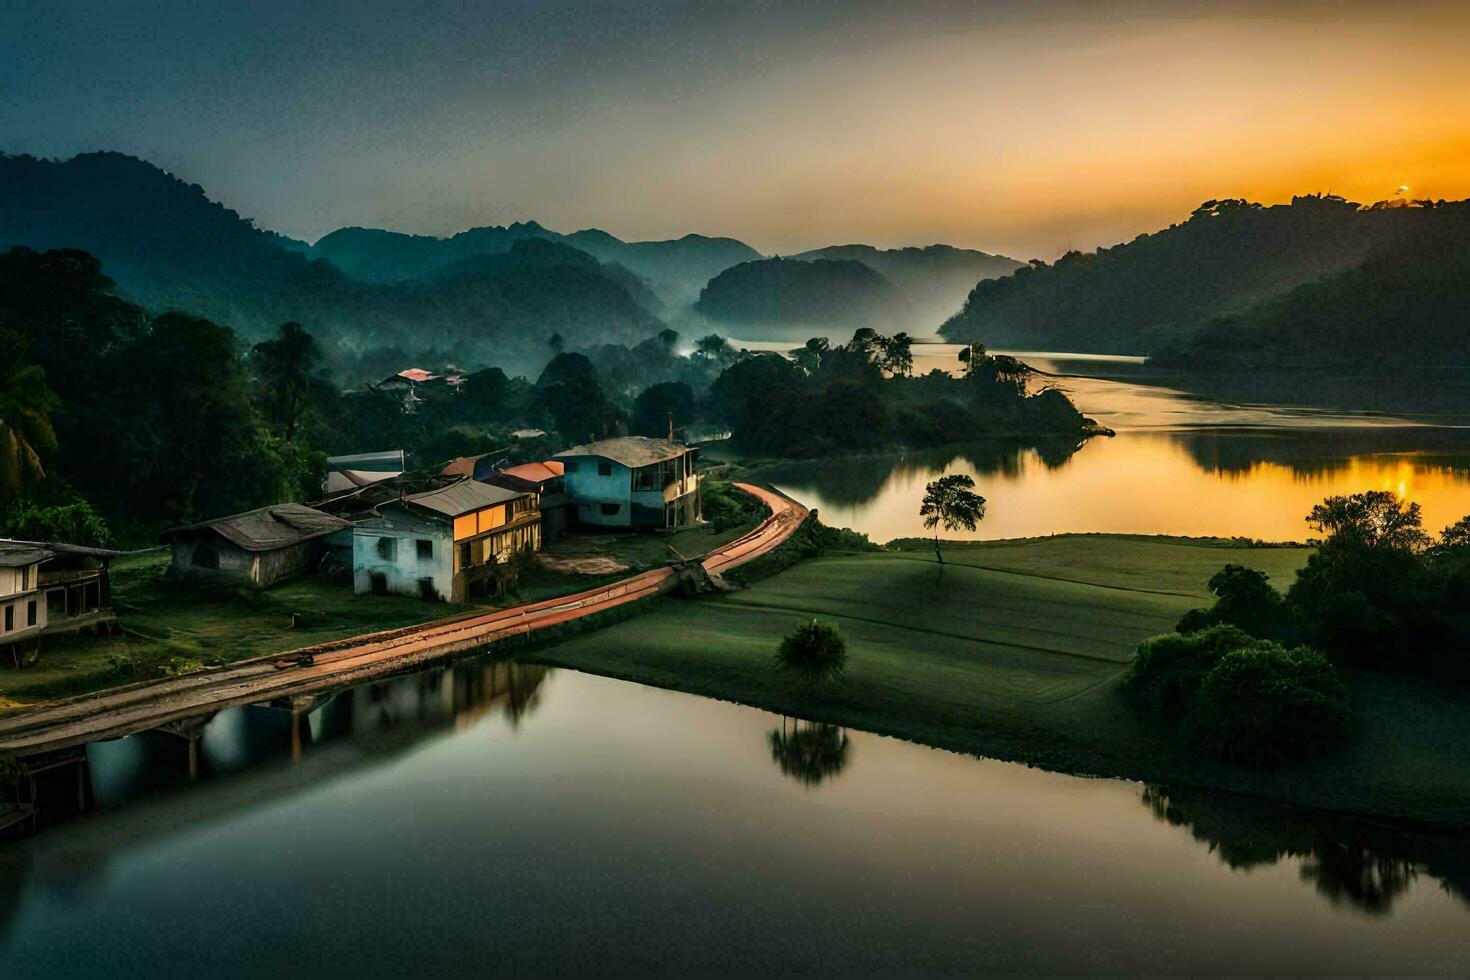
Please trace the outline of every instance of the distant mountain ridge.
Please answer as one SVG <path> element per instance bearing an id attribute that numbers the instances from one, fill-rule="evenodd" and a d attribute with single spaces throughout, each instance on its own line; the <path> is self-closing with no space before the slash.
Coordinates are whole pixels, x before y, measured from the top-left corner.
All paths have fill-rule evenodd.
<path id="1" fill-rule="evenodd" d="M 92 153 L 57 162 L 25 156 L 0 156 L 0 248 L 19 245 L 37 249 L 78 248 L 97 256 L 128 297 L 153 310 L 178 309 L 210 318 L 249 338 L 263 336 L 285 321 L 298 320 L 332 348 L 351 353 L 371 348 L 448 351 L 468 364 L 478 361 L 527 370 L 537 370 L 547 355 L 547 337 L 560 333 L 569 345 L 641 340 L 663 327 L 662 321 L 639 301 L 652 302 L 647 289 L 625 270 L 608 269 L 582 251 L 557 242 L 514 241 L 498 250 L 507 260 L 491 264 L 446 265 L 435 278 L 393 283 L 364 282 L 347 275 L 301 243 L 262 229 L 206 196 L 204 192 L 143 161 L 118 153 Z"/>
<path id="2" fill-rule="evenodd" d="M 845 336 L 861 326 L 892 333 L 913 316 L 903 293 L 888 279 L 866 263 L 853 259 L 792 259 L 779 257 L 743 263 L 719 273 L 702 291 L 695 310 L 710 322 L 739 330 L 747 339 L 786 338 L 823 333 Z"/>
<path id="3" fill-rule="evenodd" d="M 574 247 L 602 262 L 624 269 L 643 279 L 662 305 L 672 308 L 690 304 L 708 280 L 730 266 L 761 257 L 754 249 L 738 240 L 690 234 L 673 241 L 626 242 L 596 228 L 563 235 L 530 220 L 505 226 L 477 227 L 443 238 L 364 228 L 344 228 L 326 235 L 310 248 L 312 257 L 324 258 L 351 277 L 370 282 L 389 283 L 424 278 L 474 256 L 506 253 L 516 242 L 537 238 Z"/>
<path id="4" fill-rule="evenodd" d="M 1262 303 L 1305 284 L 1359 266 L 1373 250 L 1404 234 L 1413 234 L 1422 208 L 1367 208 L 1328 194 L 1293 197 L 1291 204 L 1266 207 L 1242 200 L 1207 201 L 1184 222 L 1092 253 L 1070 252 L 1053 263 L 1036 262 L 1002 278 L 979 282 L 966 299 L 963 308 L 943 325 L 942 336 L 957 342 L 980 341 L 993 346 L 1145 355 L 1189 335 L 1209 316 Z"/>
<path id="5" fill-rule="evenodd" d="M 935 330 L 961 307 L 966 297 L 979 281 L 1007 275 L 1027 264 L 1009 257 L 942 244 L 919 247 L 913 246 L 886 250 L 863 244 L 849 244 L 821 248 L 788 256 L 795 260 L 842 259 L 859 261 L 880 273 L 902 292 L 911 313 L 919 322 L 902 328 L 927 333 Z"/>

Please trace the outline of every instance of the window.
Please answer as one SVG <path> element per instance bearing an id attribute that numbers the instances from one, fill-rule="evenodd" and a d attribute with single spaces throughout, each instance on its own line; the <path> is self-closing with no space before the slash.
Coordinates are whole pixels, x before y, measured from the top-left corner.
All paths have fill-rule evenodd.
<path id="1" fill-rule="evenodd" d="M 388 595 L 388 587 L 387 578 L 385 574 L 381 572 L 373 572 L 369 574 L 370 588 L 373 595 Z"/>
<path id="2" fill-rule="evenodd" d="M 5 608 L 4 623 L 4 631 L 8 632 L 14 629 L 14 605 L 9 605 Z"/>
<path id="3" fill-rule="evenodd" d="M 433 578 L 429 577 L 425 577 L 418 580 L 420 595 L 422 599 L 434 601 L 438 600 L 439 596 L 434 584 Z"/>
<path id="4" fill-rule="evenodd" d="M 433 543 L 431 539 L 416 539 L 417 558 L 421 561 L 431 561 L 433 558 Z"/>
<path id="5" fill-rule="evenodd" d="M 607 462 L 598 462 L 598 476 L 612 476 L 612 464 Z"/>
<path id="6" fill-rule="evenodd" d="M 48 619 L 55 620 L 64 616 L 66 607 L 66 590 L 62 588 L 49 590 L 46 595 Z"/>
<path id="7" fill-rule="evenodd" d="M 603 516 L 614 516 L 620 513 L 621 505 L 614 503 L 603 503 L 600 508 Z"/>
<path id="8" fill-rule="evenodd" d="M 380 558 L 386 561 L 396 561 L 397 539 L 392 537 L 380 537 L 377 542 L 377 551 Z"/>
<path id="9" fill-rule="evenodd" d="M 33 599 L 28 601 L 27 606 L 27 625 L 32 627 L 37 625 L 37 601 Z"/>
<path id="10" fill-rule="evenodd" d="M 460 557 L 459 565 L 461 569 L 468 568 L 472 563 L 472 554 L 470 542 L 466 542 L 459 545 Z"/>

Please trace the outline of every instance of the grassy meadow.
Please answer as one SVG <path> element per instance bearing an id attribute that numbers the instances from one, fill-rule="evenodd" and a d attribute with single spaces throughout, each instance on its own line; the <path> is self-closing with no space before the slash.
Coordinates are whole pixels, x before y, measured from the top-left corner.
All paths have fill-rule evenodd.
<path id="1" fill-rule="evenodd" d="M 1360 729 L 1345 752 L 1298 767 L 1268 771 L 1231 768 L 1187 757 L 1129 708 L 1115 687 L 1139 640 L 1171 630 L 1182 612 L 1208 602 L 1205 581 L 1227 562 L 1256 566 L 1284 589 L 1309 552 L 1301 548 L 1244 548 L 1213 541 L 1098 535 L 947 545 L 943 572 L 930 551 L 824 555 L 730 595 L 699 600 L 663 599 L 640 617 L 541 651 L 532 659 L 888 734 L 932 745 L 1071 772 L 1220 788 L 1327 808 L 1439 825 L 1470 824 L 1470 776 L 1461 763 L 1470 743 L 1470 695 L 1410 676 L 1357 670 L 1343 672 L 1360 718 Z M 815 617 L 837 625 L 848 640 L 849 660 L 844 679 L 824 693 L 808 694 L 771 668 L 776 645 L 800 621 Z"/>

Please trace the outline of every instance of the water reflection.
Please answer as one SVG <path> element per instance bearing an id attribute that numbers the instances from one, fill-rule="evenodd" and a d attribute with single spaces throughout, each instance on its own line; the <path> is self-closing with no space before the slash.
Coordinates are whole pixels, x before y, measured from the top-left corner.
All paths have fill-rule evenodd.
<path id="1" fill-rule="evenodd" d="M 783 716 L 780 727 L 767 732 L 767 740 L 772 758 L 783 774 L 809 788 L 814 788 L 828 780 L 835 779 L 850 764 L 851 746 L 846 730 L 830 724 L 793 719 Z"/>
<path id="2" fill-rule="evenodd" d="M 783 463 L 763 470 L 761 475 L 823 514 L 827 522 L 865 532 L 877 541 L 925 535 L 917 510 L 927 482 L 948 471 L 970 474 L 989 503 L 987 517 L 969 538 L 982 540 L 1076 532 L 1163 534 L 1302 540 L 1307 532 L 1301 518 L 1326 495 L 1374 489 L 1389 490 L 1422 505 L 1426 526 L 1436 531 L 1470 513 L 1470 431 L 1416 427 L 1342 430 L 1190 430 L 1163 432 L 1124 432 L 1111 439 L 1093 439 L 1081 446 L 1028 447 L 1011 441 L 992 440 L 930 450 Z"/>
<path id="3" fill-rule="evenodd" d="M 1247 872 L 1293 858 L 1298 864 L 1299 876 L 1332 904 L 1348 906 L 1371 915 L 1385 917 L 1423 874 L 1437 880 L 1445 891 L 1470 906 L 1470 840 L 1410 833 L 1383 826 L 1293 810 L 1245 798 L 1225 797 L 1199 791 L 1149 785 L 1143 790 L 1142 801 L 1159 821 L 1186 829 L 1232 870 Z"/>

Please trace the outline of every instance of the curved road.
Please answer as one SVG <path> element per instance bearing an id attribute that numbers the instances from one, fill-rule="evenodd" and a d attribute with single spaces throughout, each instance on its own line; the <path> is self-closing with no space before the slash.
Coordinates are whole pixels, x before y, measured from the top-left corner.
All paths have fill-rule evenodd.
<path id="1" fill-rule="evenodd" d="M 144 682 L 98 694 L 69 699 L 0 719 L 0 756 L 28 756 L 122 736 L 232 706 L 310 694 L 417 667 L 453 654 L 595 614 L 670 590 L 676 582 L 675 569 L 663 567 L 581 593 L 320 644 L 295 651 L 245 660 L 176 678 Z M 785 541 L 806 518 L 808 509 L 785 497 L 750 484 L 735 484 L 740 489 L 759 498 L 773 512 L 751 532 L 701 557 L 707 571 L 719 573 L 767 553 Z"/>

